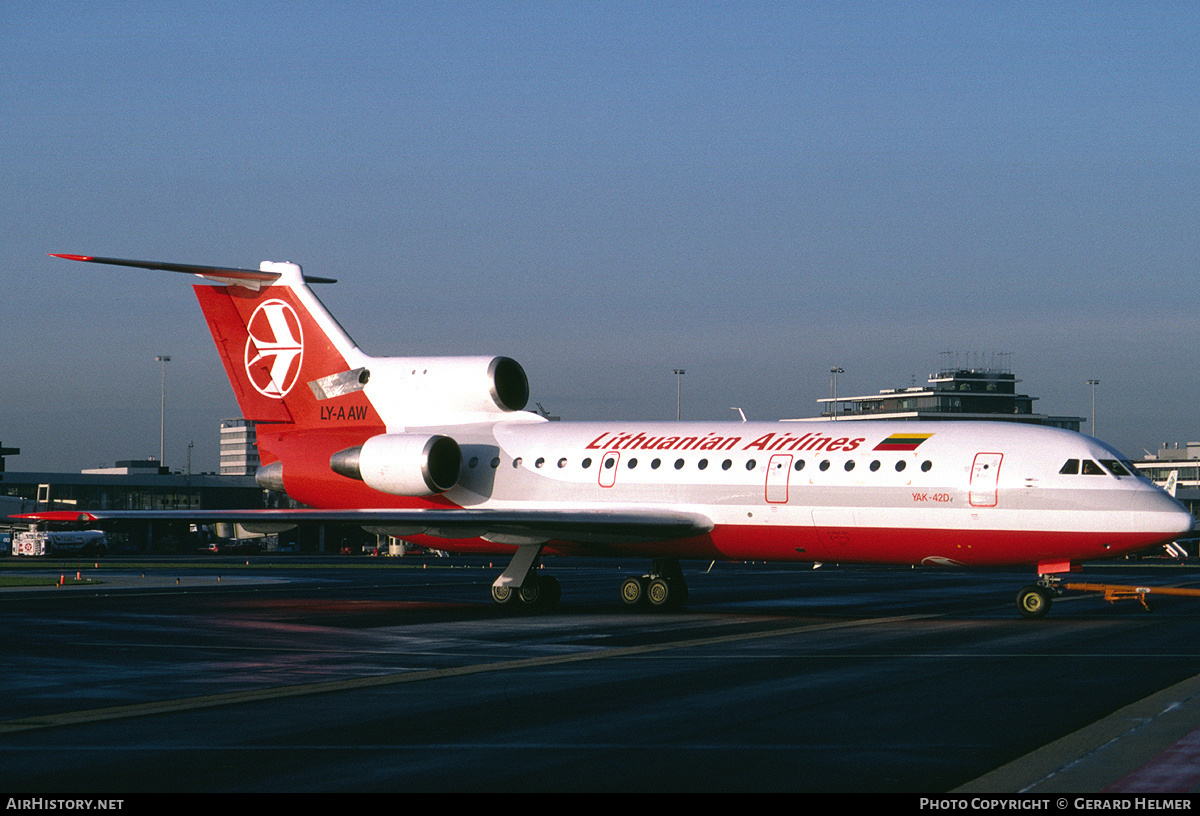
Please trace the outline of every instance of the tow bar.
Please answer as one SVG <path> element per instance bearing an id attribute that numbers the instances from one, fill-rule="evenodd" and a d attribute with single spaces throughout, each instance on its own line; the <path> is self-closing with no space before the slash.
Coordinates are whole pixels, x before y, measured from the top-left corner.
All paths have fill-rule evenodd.
<path id="1" fill-rule="evenodd" d="M 1068 591 L 1091 592 L 1098 592 L 1103 593 L 1104 600 L 1111 603 L 1121 600 L 1128 600 L 1135 599 L 1140 602 L 1145 612 L 1151 612 L 1153 608 L 1151 601 L 1146 597 L 1150 595 L 1200 597 L 1200 589 L 1190 589 L 1174 587 L 1158 587 L 1096 583 L 1072 583 L 1062 583 L 1061 588 Z"/>

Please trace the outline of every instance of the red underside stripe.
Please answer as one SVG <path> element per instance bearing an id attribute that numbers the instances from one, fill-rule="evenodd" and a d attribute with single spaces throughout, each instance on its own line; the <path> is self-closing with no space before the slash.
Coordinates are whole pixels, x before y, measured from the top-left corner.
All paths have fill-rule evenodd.
<path id="1" fill-rule="evenodd" d="M 1068 562 L 1109 557 L 1139 551 L 1170 540 L 1161 533 L 1107 533 L 864 528 L 788 528 L 736 525 L 719 527 L 704 536 L 652 544 L 589 546 L 553 541 L 546 548 L 546 554 L 567 555 L 594 554 L 693 559 L 756 560 L 875 564 L 986 567 L 1032 567 L 1045 562 Z M 501 547 L 483 540 L 449 541 L 421 536 L 412 539 L 431 547 L 453 551 L 483 553 L 512 552 L 516 547 Z"/>

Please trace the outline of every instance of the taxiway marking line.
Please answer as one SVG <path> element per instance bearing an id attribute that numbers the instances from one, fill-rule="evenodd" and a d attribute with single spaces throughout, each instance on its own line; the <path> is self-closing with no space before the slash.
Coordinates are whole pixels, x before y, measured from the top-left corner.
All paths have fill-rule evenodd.
<path id="1" fill-rule="evenodd" d="M 43 715 L 0 722 L 0 735 L 28 731 L 187 711 L 319 694 L 380 687 L 493 672 L 499 672 L 622 657 L 787 635 L 798 633 L 906 622 L 937 617 L 931 614 L 915 614 L 851 621 L 802 625 L 764 631 L 712 636 L 636 646 L 616 647 L 578 653 L 507 660 L 438 669 L 410 671 L 398 673 L 242 691 Z"/>

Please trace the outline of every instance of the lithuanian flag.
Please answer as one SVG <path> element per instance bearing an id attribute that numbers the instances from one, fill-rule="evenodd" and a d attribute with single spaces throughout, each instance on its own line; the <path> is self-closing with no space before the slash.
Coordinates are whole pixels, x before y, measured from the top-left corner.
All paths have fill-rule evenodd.
<path id="1" fill-rule="evenodd" d="M 872 450 L 881 451 L 911 451 L 916 449 L 920 444 L 933 435 L 932 433 L 896 433 L 883 440 Z"/>

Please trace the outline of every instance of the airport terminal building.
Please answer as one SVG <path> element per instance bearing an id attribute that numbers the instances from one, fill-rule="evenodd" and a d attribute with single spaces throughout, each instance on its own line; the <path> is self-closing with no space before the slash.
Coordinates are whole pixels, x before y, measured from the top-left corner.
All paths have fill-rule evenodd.
<path id="1" fill-rule="evenodd" d="M 161 468 L 157 459 L 122 461 L 111 468 L 90 469 L 79 473 L 0 471 L 0 540 L 30 528 L 26 524 L 3 520 L 10 514 L 52 510 L 129 510 L 252 509 L 285 506 L 289 498 L 259 486 L 251 475 L 186 474 Z M 210 532 L 184 522 L 132 520 L 106 523 L 112 551 L 162 554 L 191 553 L 216 539 Z M 271 537 L 253 537 L 267 547 L 288 546 L 304 552 L 360 552 L 375 545 L 377 538 L 356 525 L 332 524 L 299 527 Z M 222 537 L 248 536 L 231 527 L 220 531 Z"/>
<path id="2" fill-rule="evenodd" d="M 885 419 L 894 420 L 1001 420 L 1050 425 L 1078 431 L 1086 420 L 1082 417 L 1049 415 L 1034 413 L 1033 402 L 1038 398 L 1018 393 L 1016 385 L 1020 382 L 1011 372 L 987 368 L 949 368 L 929 376 L 927 385 L 884 389 L 873 395 L 828 398 L 817 400 L 823 407 L 821 418 Z"/>
<path id="3" fill-rule="evenodd" d="M 79 473 L 0 471 L 0 515 L 51 510 L 151 510 L 226 509 L 268 507 L 276 499 L 257 485 L 252 476 L 221 476 L 210 474 L 171 473 L 152 459 L 119 461 L 111 468 L 88 469 Z M 125 547 L 133 551 L 175 551 L 190 545 L 194 536 L 188 525 L 141 522 L 129 522 L 120 525 L 120 537 Z M 13 531 L 27 529 L 26 525 L 8 524 Z"/>
<path id="4" fill-rule="evenodd" d="M 293 506 L 288 496 L 260 487 L 253 477 L 260 465 L 254 423 L 241 418 L 222 420 L 219 434 L 220 474 L 171 471 L 154 458 L 117 461 L 113 467 L 90 468 L 77 472 L 47 472 L 6 470 L 5 458 L 20 454 L 20 448 L 0 446 L 0 554 L 8 553 L 12 535 L 29 529 L 29 525 L 8 520 L 8 515 L 51 510 L 207 510 L 272 508 Z M 114 551 L 149 553 L 187 553 L 215 540 L 214 533 L 183 522 L 122 521 L 104 524 Z M 220 525 L 219 536 L 239 538 L 271 548 L 278 546 L 319 553 L 372 550 L 378 543 L 377 537 L 354 524 L 308 525 L 268 537 L 255 536 L 230 525 Z"/>

